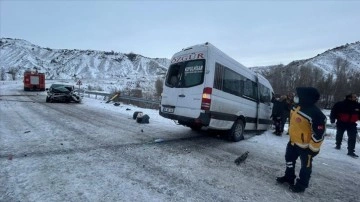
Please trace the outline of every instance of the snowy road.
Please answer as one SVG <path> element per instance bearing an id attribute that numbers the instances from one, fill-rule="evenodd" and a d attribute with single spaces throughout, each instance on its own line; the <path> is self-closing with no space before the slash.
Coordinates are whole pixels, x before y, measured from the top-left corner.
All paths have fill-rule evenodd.
<path id="1" fill-rule="evenodd" d="M 360 197 L 360 159 L 352 159 L 346 155 L 346 143 L 341 151 L 334 150 L 334 137 L 330 134 L 325 141 L 321 152 L 314 160 L 313 177 L 308 188 L 304 194 L 296 194 L 289 192 L 286 186 L 275 184 L 275 177 L 283 174 L 285 146 L 289 138 L 285 135 L 279 137 L 272 135 L 270 131 L 255 137 L 248 136 L 246 140 L 236 143 L 229 142 L 213 133 L 209 136 L 204 132 L 194 132 L 187 128 L 175 124 L 158 116 L 156 111 L 126 106 L 116 107 L 98 100 L 86 98 L 82 104 L 45 103 L 45 92 L 22 92 L 21 83 L 10 81 L 1 83 L 0 94 L 0 127 L 0 201 L 166 201 L 317 201 L 358 201 Z M 141 110 L 150 115 L 150 124 L 138 124 L 131 118 L 134 110 Z M 245 151 L 250 152 L 246 162 L 237 166 L 233 161 Z"/>

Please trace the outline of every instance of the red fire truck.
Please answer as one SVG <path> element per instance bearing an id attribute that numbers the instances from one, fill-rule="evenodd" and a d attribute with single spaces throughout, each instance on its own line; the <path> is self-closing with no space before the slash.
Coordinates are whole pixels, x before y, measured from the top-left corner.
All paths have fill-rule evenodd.
<path id="1" fill-rule="evenodd" d="M 24 81 L 23 79 L 24 85 L 24 91 L 36 90 L 39 91 L 45 91 L 45 74 L 43 73 L 39 73 L 37 70 L 35 71 L 26 70 L 24 73 Z"/>

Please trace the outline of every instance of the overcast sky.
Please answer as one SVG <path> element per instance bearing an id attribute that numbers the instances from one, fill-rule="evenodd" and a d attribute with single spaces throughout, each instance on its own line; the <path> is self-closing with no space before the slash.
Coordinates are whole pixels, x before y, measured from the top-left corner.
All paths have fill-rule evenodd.
<path id="1" fill-rule="evenodd" d="M 132 52 L 149 57 L 170 58 L 176 52 L 185 47 L 206 42 L 210 42 L 241 63 L 247 66 L 256 66 L 280 64 L 286 64 L 294 60 L 310 58 L 329 49 L 342 45 L 360 40 L 360 1 L 348 1 L 344 0 L 332 1 L 234 1 L 216 1 L 194 0 L 172 1 L 156 1 L 136 0 L 130 1 L 72 0 L 40 1 L 30 0 L 23 1 L 17 0 L 0 0 L 0 29 L 1 37 L 24 39 L 36 45 L 57 49 L 87 49 L 119 52 L 124 53 Z"/>

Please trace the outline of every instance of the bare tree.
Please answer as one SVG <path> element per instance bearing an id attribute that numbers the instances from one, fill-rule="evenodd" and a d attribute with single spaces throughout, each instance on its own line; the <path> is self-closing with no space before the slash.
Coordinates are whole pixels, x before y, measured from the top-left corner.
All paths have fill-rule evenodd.
<path id="1" fill-rule="evenodd" d="M 360 73 L 358 72 L 350 72 L 348 77 L 349 89 L 351 92 L 356 93 L 359 95 L 360 95 Z"/>
<path id="2" fill-rule="evenodd" d="M 155 82 L 156 95 L 159 96 L 160 96 L 163 91 L 163 80 L 161 78 L 157 78 L 157 80 Z"/>
<path id="3" fill-rule="evenodd" d="M 270 70 L 264 77 L 267 78 L 273 87 L 274 91 L 277 94 L 281 94 L 283 95 L 288 93 L 289 92 L 293 92 L 296 87 L 296 83 L 298 79 L 299 74 L 299 70 L 298 67 L 290 66 L 278 65 Z"/>
<path id="4" fill-rule="evenodd" d="M 272 86 L 274 90 L 277 94 L 284 94 L 287 90 L 288 89 L 283 87 L 286 86 L 286 82 L 287 72 L 285 67 L 281 64 L 280 65 L 272 67 L 272 69 L 267 73 L 262 75 L 268 79 Z"/>
<path id="5" fill-rule="evenodd" d="M 136 88 L 140 88 L 142 86 L 140 85 L 141 81 L 139 79 L 135 82 Z"/>
<path id="6" fill-rule="evenodd" d="M 319 82 L 323 79 L 325 75 L 323 70 L 319 68 L 315 67 L 313 69 L 313 74 L 312 79 L 315 87 L 316 86 L 317 86 Z"/>
<path id="7" fill-rule="evenodd" d="M 334 102 L 333 85 L 334 87 L 334 76 L 333 74 L 329 74 L 320 78 L 316 86 L 319 91 L 321 96 L 320 98 L 319 105 L 324 108 L 328 109 L 331 108 Z"/>
<path id="8" fill-rule="evenodd" d="M 301 66 L 300 69 L 298 76 L 297 83 L 296 81 L 296 86 L 313 86 L 312 72 L 312 68 L 308 66 Z"/>
<path id="9" fill-rule="evenodd" d="M 287 92 L 294 92 L 297 86 L 296 83 L 299 78 L 298 74 L 299 76 L 300 71 L 298 67 L 288 67 L 287 69 L 286 67 L 285 73 L 286 77 L 284 79 L 286 82 L 285 87 Z"/>
<path id="10" fill-rule="evenodd" d="M 8 71 L 9 72 L 5 72 L 11 75 L 12 79 L 12 80 L 16 80 L 16 76 L 19 71 L 20 68 L 18 67 L 10 67 Z"/>
<path id="11" fill-rule="evenodd" d="M 338 58 L 335 62 L 335 72 L 336 76 L 334 86 L 333 92 L 334 94 L 334 102 L 342 100 L 349 90 L 349 85 L 347 81 L 348 81 L 347 69 L 349 65 L 348 61 L 344 60 L 345 59 Z"/>
<path id="12" fill-rule="evenodd" d="M 315 66 L 302 65 L 295 62 L 286 66 L 280 65 L 273 68 L 265 74 L 262 75 L 269 80 L 276 94 L 283 94 L 294 91 L 295 88 L 299 86 L 312 86 L 317 88 L 321 95 L 318 105 L 323 108 L 331 108 L 334 103 L 343 99 L 346 94 L 352 92 L 360 94 L 360 73 L 349 71 L 349 61 L 339 58 L 334 62 L 335 73 L 326 75 L 324 74 L 323 70 Z"/>

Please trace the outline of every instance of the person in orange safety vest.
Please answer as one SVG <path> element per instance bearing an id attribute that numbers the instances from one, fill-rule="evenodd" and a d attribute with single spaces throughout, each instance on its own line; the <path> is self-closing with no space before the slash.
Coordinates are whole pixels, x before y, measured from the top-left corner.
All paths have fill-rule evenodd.
<path id="1" fill-rule="evenodd" d="M 294 98 L 295 105 L 292 109 L 290 113 L 289 136 L 289 141 L 286 148 L 285 158 L 286 166 L 285 175 L 281 177 L 277 177 L 276 179 L 278 183 L 289 183 L 289 189 L 294 192 L 304 192 L 308 187 L 312 171 L 312 159 L 319 153 L 321 145 L 324 139 L 325 131 L 326 117 L 322 112 L 315 104 L 319 100 L 320 96 L 318 90 L 312 87 L 299 87 L 295 89 L 297 94 Z M 300 157 L 301 162 L 301 166 L 298 178 L 296 180 L 295 169 L 296 160 Z"/>

